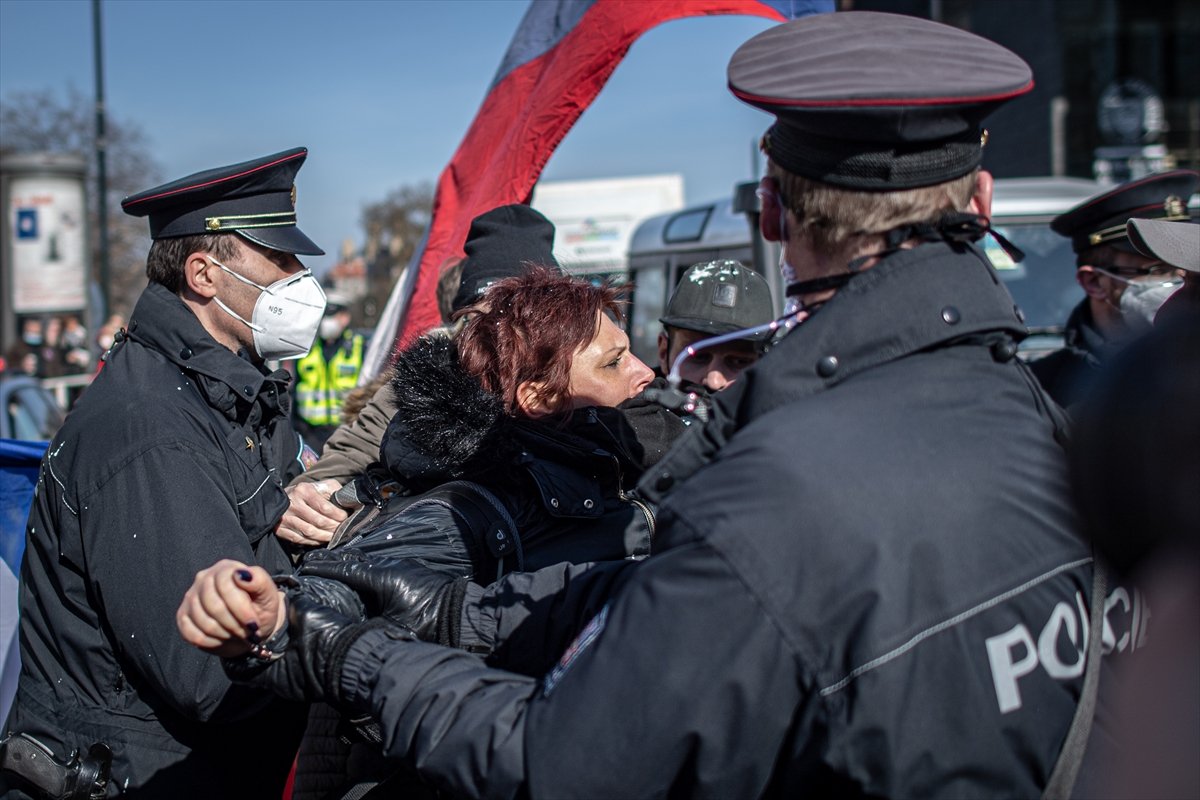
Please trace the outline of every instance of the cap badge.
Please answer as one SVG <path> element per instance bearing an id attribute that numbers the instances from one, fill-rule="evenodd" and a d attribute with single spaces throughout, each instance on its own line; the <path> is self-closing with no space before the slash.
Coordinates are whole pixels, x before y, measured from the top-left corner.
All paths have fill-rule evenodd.
<path id="1" fill-rule="evenodd" d="M 296 185 L 293 182 L 290 192 L 290 199 L 291 205 L 294 209 L 296 205 L 297 193 Z"/>
<path id="2" fill-rule="evenodd" d="M 718 307 L 727 308 L 732 308 L 736 306 L 737 296 L 737 285 L 729 283 L 721 283 L 714 285 L 713 296 L 713 305 Z"/>
<path id="3" fill-rule="evenodd" d="M 1183 218 L 1185 214 L 1185 206 L 1181 198 L 1172 194 L 1164 200 L 1163 208 L 1167 217 L 1174 217 Z"/>

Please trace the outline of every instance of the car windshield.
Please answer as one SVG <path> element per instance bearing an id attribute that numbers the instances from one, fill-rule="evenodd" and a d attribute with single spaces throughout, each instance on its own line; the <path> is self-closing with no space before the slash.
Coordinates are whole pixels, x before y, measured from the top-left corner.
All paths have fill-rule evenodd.
<path id="1" fill-rule="evenodd" d="M 983 242 L 984 248 L 996 270 L 1025 316 L 1026 324 L 1034 334 L 1060 331 L 1072 309 L 1083 297 L 1082 290 L 1076 281 L 1074 255 L 1069 240 L 1052 232 L 1047 223 L 1028 223 L 1006 224 L 995 224 L 995 230 L 1023 251 L 1026 257 L 1019 263 L 1013 261 L 992 236 L 986 237 Z"/>

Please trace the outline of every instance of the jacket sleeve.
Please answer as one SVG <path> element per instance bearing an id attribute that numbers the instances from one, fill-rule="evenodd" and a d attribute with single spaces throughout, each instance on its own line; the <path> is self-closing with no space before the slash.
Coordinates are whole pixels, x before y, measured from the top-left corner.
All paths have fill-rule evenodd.
<path id="1" fill-rule="evenodd" d="M 230 683 L 217 660 L 184 642 L 176 628 L 175 611 L 197 572 L 226 557 L 253 564 L 258 561 L 236 513 L 236 502 L 214 478 L 227 468 L 182 445 L 162 445 L 147 449 L 80 502 L 79 514 L 91 591 L 100 608 L 123 671 L 137 673 L 126 678 L 149 686 L 157 697 L 188 719 L 204 721 L 234 720 L 255 715 L 270 703 L 264 698 Z"/>
<path id="2" fill-rule="evenodd" d="M 640 562 L 621 561 L 576 565 L 563 563 L 532 572 L 511 573 L 487 587 L 472 583 L 466 584 L 458 640 L 446 643 L 485 655 L 490 665 L 526 675 L 542 675 L 549 669 L 586 623 L 598 613 L 628 572 Z"/>
<path id="3" fill-rule="evenodd" d="M 793 717 L 803 698 L 795 658 L 770 619 L 718 551 L 702 541 L 665 552 L 641 564 L 603 610 L 584 629 L 553 670 L 538 680 L 486 667 L 473 655 L 425 643 L 390 639 L 385 631 L 367 631 L 349 650 L 339 681 L 343 698 L 352 708 L 369 711 L 381 724 L 387 754 L 408 759 L 433 783 L 463 797 L 553 797 L 670 796 L 753 797 L 763 793 L 792 729 Z"/>
<path id="4" fill-rule="evenodd" d="M 339 426 L 326 442 L 317 463 L 311 468 L 294 479 L 291 485 L 334 478 L 344 484 L 364 472 L 371 463 L 379 460 L 380 446 L 388 425 L 397 410 L 390 383 L 385 383 L 370 400 L 353 423 Z"/>

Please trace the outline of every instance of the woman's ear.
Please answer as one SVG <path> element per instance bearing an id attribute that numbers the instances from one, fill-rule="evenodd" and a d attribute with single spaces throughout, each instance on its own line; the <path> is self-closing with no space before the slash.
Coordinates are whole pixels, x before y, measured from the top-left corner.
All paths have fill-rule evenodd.
<path id="1" fill-rule="evenodd" d="M 761 208 L 759 220 L 760 231 L 765 239 L 769 241 L 781 241 L 783 237 L 780 221 L 779 187 L 777 181 L 770 177 L 762 177 L 758 191 L 761 202 Z"/>
<path id="2" fill-rule="evenodd" d="M 525 417 L 536 418 L 547 416 L 554 412 L 550 405 L 549 400 L 545 395 L 545 386 L 542 382 L 524 381 L 517 386 L 516 399 L 517 407 Z"/>

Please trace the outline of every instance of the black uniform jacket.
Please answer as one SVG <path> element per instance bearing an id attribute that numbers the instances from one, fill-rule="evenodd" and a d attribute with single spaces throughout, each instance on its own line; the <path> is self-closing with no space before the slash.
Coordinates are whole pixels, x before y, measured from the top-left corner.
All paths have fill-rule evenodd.
<path id="1" fill-rule="evenodd" d="M 980 252 L 972 246 L 929 243 L 888 257 L 852 281 L 717 399 L 717 414 L 699 434 L 716 427 L 724 446 L 709 464 L 684 464 L 697 437 L 688 434 L 643 480 L 652 489 L 673 486 L 662 504 L 653 557 L 620 570 L 612 596 L 540 680 L 488 668 L 471 655 L 370 630 L 349 649 L 339 683 L 346 699 L 381 720 L 387 752 L 414 760 L 431 780 L 467 797 L 766 796 L 1033 797 L 1041 792 L 1072 718 L 1080 684 L 1092 561 L 1066 497 L 1066 468 L 1045 394 L 1014 353 L 1021 327 L 1012 300 Z"/>
<path id="2" fill-rule="evenodd" d="M 1070 407 L 1087 397 L 1101 373 L 1102 365 L 1120 348 L 1106 340 L 1094 323 L 1087 297 L 1072 310 L 1064 329 L 1064 347 L 1031 363 L 1031 369 L 1053 399 L 1063 407 Z"/>
<path id="3" fill-rule="evenodd" d="M 177 296 L 152 282 L 138 301 L 126 337 L 111 350 L 106 365 L 67 418 L 44 459 L 28 526 L 20 589 L 21 675 L 7 729 L 30 733 L 62 756 L 101 740 L 114 751 L 110 793 L 139 790 L 151 797 L 279 797 L 303 724 L 303 709 L 231 685 L 217 660 L 182 641 L 174 614 L 196 572 L 226 557 L 280 571 L 290 564 L 272 530 L 288 504 L 282 486 L 298 468 L 299 441 L 290 423 L 285 373 L 268 374 L 214 341 Z"/>

